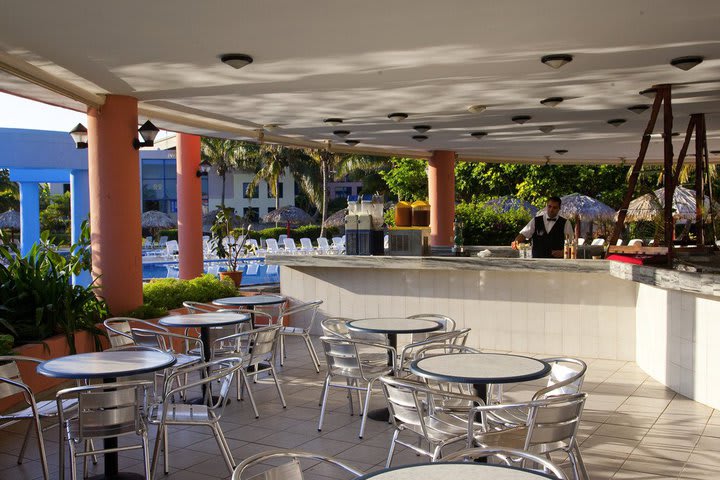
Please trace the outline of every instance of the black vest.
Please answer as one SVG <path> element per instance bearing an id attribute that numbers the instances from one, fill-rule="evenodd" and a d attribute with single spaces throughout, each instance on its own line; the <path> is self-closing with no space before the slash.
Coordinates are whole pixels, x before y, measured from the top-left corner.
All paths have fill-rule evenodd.
<path id="1" fill-rule="evenodd" d="M 545 228 L 543 215 L 540 215 L 535 218 L 535 230 L 532 237 L 532 258 L 552 258 L 552 250 L 563 250 L 565 237 L 564 232 L 566 219 L 557 215 L 555 223 L 549 233 L 545 231 Z"/>

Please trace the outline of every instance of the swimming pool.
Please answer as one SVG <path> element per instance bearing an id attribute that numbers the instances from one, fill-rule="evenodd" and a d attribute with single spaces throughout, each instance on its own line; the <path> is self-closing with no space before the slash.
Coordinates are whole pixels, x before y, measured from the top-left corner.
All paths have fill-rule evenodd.
<path id="1" fill-rule="evenodd" d="M 237 267 L 242 267 L 243 276 L 241 285 L 245 286 L 250 285 L 258 285 L 279 283 L 279 270 L 277 266 L 269 266 L 264 264 L 264 259 L 260 258 L 252 258 L 254 259 L 241 260 L 242 264 Z M 159 278 L 177 278 L 179 273 L 178 265 L 178 261 L 170 261 L 166 262 L 143 263 L 143 280 Z M 224 261 L 218 260 L 204 261 L 204 271 L 208 274 L 208 267 L 215 271 L 226 271 L 227 269 Z"/>

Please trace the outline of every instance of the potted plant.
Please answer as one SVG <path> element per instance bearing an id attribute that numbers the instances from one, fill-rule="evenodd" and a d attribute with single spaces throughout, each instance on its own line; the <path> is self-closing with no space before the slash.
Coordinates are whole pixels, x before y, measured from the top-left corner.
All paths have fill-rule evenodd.
<path id="1" fill-rule="evenodd" d="M 238 271 L 239 257 L 243 253 L 245 241 L 247 237 L 251 227 L 244 225 L 240 228 L 240 233 L 237 237 L 233 233 L 236 216 L 233 208 L 220 208 L 211 229 L 211 239 L 216 255 L 221 259 L 225 259 L 227 268 L 226 272 L 220 272 L 220 279 L 230 277 L 238 288 L 240 287 L 242 276 L 242 271 Z"/>

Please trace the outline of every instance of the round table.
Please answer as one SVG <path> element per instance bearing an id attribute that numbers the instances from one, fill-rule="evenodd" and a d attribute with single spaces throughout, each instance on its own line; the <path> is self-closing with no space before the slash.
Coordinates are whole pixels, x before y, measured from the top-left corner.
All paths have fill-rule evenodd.
<path id="1" fill-rule="evenodd" d="M 379 333 L 388 335 L 389 345 L 396 349 L 397 347 L 397 334 L 406 334 L 432 332 L 443 329 L 444 325 L 438 321 L 425 319 L 413 318 L 402 318 L 384 317 L 382 318 L 372 318 L 353 320 L 347 323 L 347 328 L 352 331 L 370 333 Z M 389 417 L 389 409 L 387 407 L 373 410 L 368 413 L 368 418 L 378 421 L 388 421 Z M 392 367 L 393 363 L 392 353 L 388 352 L 388 365 Z"/>
<path id="2" fill-rule="evenodd" d="M 269 306 L 281 304 L 287 301 L 285 297 L 277 295 L 255 295 L 253 296 L 247 296 L 229 297 L 217 299 L 212 302 L 215 305 L 221 306 L 242 307 L 253 309 L 257 306 Z M 255 324 L 254 315 L 252 315 L 252 325 L 255 329 Z"/>
<path id="3" fill-rule="evenodd" d="M 427 357 L 411 362 L 410 371 L 418 376 L 439 381 L 472 384 L 479 397 L 487 402 L 487 384 L 498 384 L 524 382 L 548 376 L 552 367 L 545 361 L 520 355 L 488 353 L 463 353 L 461 354 L 446 354 Z"/>
<path id="4" fill-rule="evenodd" d="M 200 328 L 200 339 L 203 344 L 204 354 L 204 359 L 206 362 L 210 360 L 211 356 L 212 341 L 210 335 L 210 328 L 213 327 L 232 325 L 251 320 L 251 315 L 243 313 L 224 312 L 220 313 L 210 312 L 212 313 L 204 313 L 168 316 L 162 318 L 157 322 L 161 325 L 171 327 Z"/>
<path id="5" fill-rule="evenodd" d="M 470 462 L 466 463 L 439 463 L 422 464 L 403 466 L 382 470 L 361 476 L 357 480 L 371 479 L 380 480 L 415 480 L 420 478 L 424 480 L 445 480 L 449 478 L 456 480 L 536 480 L 540 478 L 557 478 L 553 476 L 538 472 L 530 471 L 508 466 Z"/>
<path id="6" fill-rule="evenodd" d="M 170 353 L 159 351 L 111 351 L 109 352 L 95 352 L 66 356 L 46 361 L 37 366 L 38 373 L 49 377 L 75 379 L 102 378 L 104 383 L 114 383 L 117 377 L 134 375 L 151 372 L 170 367 L 176 362 L 176 358 Z M 132 473 L 118 473 L 118 452 L 106 452 L 104 458 L 104 478 L 145 478 L 140 475 Z M 117 437 L 109 437 L 104 439 L 104 449 L 117 448 L 118 443 Z"/>

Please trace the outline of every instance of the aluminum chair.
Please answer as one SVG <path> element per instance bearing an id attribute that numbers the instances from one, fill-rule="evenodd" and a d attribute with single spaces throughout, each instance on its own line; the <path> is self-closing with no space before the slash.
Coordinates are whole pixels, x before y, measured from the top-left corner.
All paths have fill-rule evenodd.
<path id="1" fill-rule="evenodd" d="M 302 467 L 299 459 L 310 459 L 313 463 L 318 462 L 336 467 L 338 467 L 334 470 L 341 470 L 349 473 L 354 477 L 362 476 L 363 472 L 335 458 L 319 454 L 297 450 L 278 450 L 258 453 L 247 458 L 237 466 L 232 476 L 232 480 L 276 480 L 280 479 L 285 480 L 303 480 L 303 476 Z M 255 465 L 272 462 L 278 459 L 288 459 L 288 462 L 272 467 L 261 473 L 247 475 L 246 471 Z"/>
<path id="2" fill-rule="evenodd" d="M 157 435 L 153 453 L 151 470 L 153 477 L 157 467 L 160 448 L 164 449 L 164 473 L 169 474 L 169 453 L 168 426 L 204 426 L 211 429 L 227 467 L 232 474 L 235 464 L 230 448 L 219 424 L 228 398 L 228 394 L 233 378 L 243 367 L 242 359 L 230 357 L 196 365 L 192 368 L 200 373 L 210 371 L 209 375 L 197 381 L 175 388 L 166 388 L 162 403 L 153 405 L 148 411 L 148 422 L 158 425 Z M 184 394 L 188 389 L 206 386 L 211 389 L 214 382 L 220 382 L 217 400 L 211 401 L 209 405 L 196 405 L 175 403 L 174 398 L 176 394 Z M 166 386 L 172 385 L 174 377 L 180 374 L 175 372 L 166 382 Z"/>
<path id="3" fill-rule="evenodd" d="M 451 393 L 433 389 L 421 382 L 407 379 L 399 379 L 385 376 L 380 379 L 390 412 L 390 417 L 395 428 L 386 463 L 386 469 L 391 466 L 396 445 L 399 444 L 411 449 L 417 453 L 429 457 L 434 462 L 441 458 L 443 448 L 448 445 L 467 441 L 467 413 L 461 417 L 445 413 L 441 410 L 432 407 L 440 401 L 466 401 L 468 406 L 466 412 L 470 410 L 471 402 L 482 404 L 482 400 L 476 396 Z M 402 432 L 407 432 L 415 434 L 418 446 L 398 438 Z M 421 447 L 424 440 L 430 447 L 426 450 Z"/>
<path id="4" fill-rule="evenodd" d="M 30 362 L 36 364 L 42 363 L 42 360 L 25 356 L 0 356 L 0 400 L 22 393 L 22 398 L 28 407 L 9 413 L 0 413 L 0 421 L 3 425 L 20 420 L 30 420 L 24 438 L 17 460 L 17 464 L 22 464 L 31 433 L 34 429 L 37 440 L 40 459 L 44 478 L 49 479 L 47 460 L 43 435 L 43 431 L 55 426 L 55 422 L 45 427 L 42 426 L 42 419 L 54 419 L 59 417 L 56 401 L 36 401 L 31 388 L 23 382 L 17 362 Z M 76 402 L 68 400 L 61 407 L 69 410 L 75 406 Z"/>
<path id="5" fill-rule="evenodd" d="M 347 327 L 347 323 L 350 319 L 339 317 L 330 317 L 324 319 L 321 323 L 321 327 L 323 331 L 323 335 L 326 336 L 342 338 L 346 339 L 350 338 L 350 332 Z"/>
<path id="6" fill-rule="evenodd" d="M 400 350 L 398 361 L 398 372 L 407 371 L 407 366 L 409 362 L 415 358 L 415 354 L 418 350 L 431 345 L 451 345 L 464 346 L 467 337 L 471 329 L 466 327 L 466 329 L 443 332 L 433 335 L 425 339 L 404 345 Z"/>
<path id="7" fill-rule="evenodd" d="M 343 339 L 335 337 L 321 337 L 327 364 L 327 373 L 323 387 L 320 418 L 317 431 L 322 431 L 325 411 L 330 387 L 346 389 L 350 393 L 354 391 L 358 392 L 358 399 L 362 416 L 359 438 L 363 438 L 364 431 L 373 385 L 379 378 L 394 372 L 396 352 L 394 348 L 386 345 L 363 342 L 351 339 Z M 377 351 L 383 351 L 382 361 L 377 361 L 377 356 L 370 357 L 362 355 L 357 348 L 361 346 L 372 347 Z M 350 414 L 353 415 L 353 404 L 352 395 L 348 395 Z M 364 408 L 360 395 L 361 390 L 365 390 L 365 399 Z M 345 383 L 333 383 L 332 380 L 338 377 L 342 378 Z M 387 365 L 388 352 L 392 355 L 392 365 Z"/>
<path id="8" fill-rule="evenodd" d="M 238 387 L 237 398 L 240 402 L 243 398 L 243 391 L 246 387 L 256 418 L 260 416 L 250 386 L 249 377 L 251 376 L 257 379 L 258 374 L 269 373 L 272 377 L 284 409 L 287 405 L 274 366 L 274 358 L 280 330 L 280 326 L 274 325 L 265 327 L 247 331 L 217 339 L 213 344 L 212 352 L 213 358 L 221 356 L 218 348 L 229 343 L 235 345 L 238 349 L 238 357 L 242 358 L 242 368 L 240 372 L 243 380 L 242 384 L 237 379 Z"/>
<path id="9" fill-rule="evenodd" d="M 110 451 L 125 451 L 137 449 L 143 449 L 145 477 L 151 479 L 147 430 L 142 411 L 147 397 L 147 389 L 153 382 L 141 380 L 108 384 L 80 386 L 61 390 L 56 394 L 56 399 L 60 422 L 59 463 L 60 478 L 64 478 L 65 442 L 69 444 L 71 464 L 71 475 L 73 480 L 77 479 L 77 456 L 85 459 L 89 456 Z M 88 448 L 92 440 L 114 437 L 134 435 L 141 437 L 138 445 L 126 445 L 109 450 L 92 448 Z M 79 409 L 68 417 L 62 406 L 69 400 L 77 403 Z M 77 448 L 83 443 L 86 447 L 81 451 Z"/>
<path id="10" fill-rule="evenodd" d="M 280 331 L 280 365 L 282 366 L 286 356 L 285 347 L 285 337 L 293 336 L 300 337 L 304 340 L 307 349 L 317 373 L 321 372 L 318 357 L 311 340 L 310 333 L 313 330 L 317 316 L 317 311 L 319 307 L 323 302 L 322 300 L 310 301 L 312 302 L 301 303 L 288 307 L 281 307 L 278 319 L 278 324 L 283 325 Z M 310 319 L 305 327 L 301 327 L 285 326 L 284 324 L 288 317 L 295 316 L 305 316 L 310 314 Z"/>
<path id="11" fill-rule="evenodd" d="M 471 448 L 452 453 L 444 457 L 443 461 L 447 462 L 468 461 L 474 461 L 483 458 L 489 458 L 493 457 L 497 459 L 508 466 L 512 466 L 519 462 L 521 463 L 523 469 L 530 469 L 525 467 L 528 463 L 538 465 L 547 476 L 548 472 L 555 478 L 559 480 L 567 480 L 567 478 L 559 466 L 556 465 L 549 460 L 522 450 L 507 448 Z"/>
<path id="12" fill-rule="evenodd" d="M 459 345 L 438 343 L 430 343 L 415 352 L 414 360 L 432 356 L 450 354 L 477 353 L 481 353 L 481 350 L 463 345 Z M 424 383 L 430 387 L 449 393 L 458 393 L 464 395 L 474 395 L 474 391 L 472 385 L 453 382 L 446 382 L 436 381 L 425 378 L 420 378 Z M 453 400 L 445 399 L 435 407 L 441 408 L 447 412 L 457 412 L 466 413 L 468 409 L 471 405 L 465 400 Z"/>
<path id="13" fill-rule="evenodd" d="M 569 395 L 560 395 L 527 402 L 480 406 L 472 409 L 468 417 L 468 446 L 478 445 L 485 447 L 497 446 L 515 448 L 546 456 L 555 451 L 562 451 L 567 454 L 573 469 L 573 476 L 575 480 L 589 478 L 577 442 L 577 434 L 584 405 L 587 397 L 586 392 Z M 503 418 L 506 411 L 514 412 L 522 409 L 528 412 L 524 423 L 508 427 L 505 423 L 496 423 L 494 417 Z M 477 414 L 481 416 L 481 423 L 478 429 Z"/>

